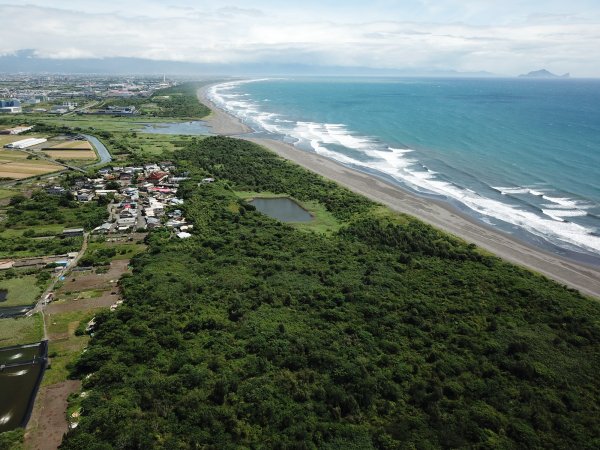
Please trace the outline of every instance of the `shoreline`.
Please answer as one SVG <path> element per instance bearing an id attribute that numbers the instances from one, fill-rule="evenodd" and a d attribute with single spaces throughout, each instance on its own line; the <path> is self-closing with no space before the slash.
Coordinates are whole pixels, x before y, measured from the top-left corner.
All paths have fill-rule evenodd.
<path id="1" fill-rule="evenodd" d="M 405 213 L 469 242 L 505 260 L 546 276 L 560 283 L 576 289 L 585 295 L 600 298 L 600 269 L 570 260 L 524 243 L 498 230 L 483 225 L 467 215 L 461 213 L 449 204 L 415 195 L 397 186 L 360 171 L 355 170 L 316 154 L 302 151 L 289 144 L 272 139 L 248 137 L 242 136 L 253 131 L 238 119 L 221 109 L 209 99 L 206 92 L 212 85 L 201 88 L 198 92 L 198 99 L 212 110 L 212 114 L 205 120 L 216 135 L 235 136 L 262 145 L 280 156 L 339 184 L 378 203 L 382 204 L 397 212 Z"/>

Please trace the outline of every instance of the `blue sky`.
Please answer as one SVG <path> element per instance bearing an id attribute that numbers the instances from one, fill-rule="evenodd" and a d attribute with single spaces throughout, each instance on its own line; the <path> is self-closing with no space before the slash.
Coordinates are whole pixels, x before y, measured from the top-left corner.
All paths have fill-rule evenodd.
<path id="1" fill-rule="evenodd" d="M 600 0 L 554 0 L 538 1 L 516 0 L 382 0 L 360 1 L 306 0 L 286 3 L 272 0 L 234 1 L 173 0 L 169 1 L 147 0 L 43 0 L 0 0 L 0 17 L 4 18 L 0 33 L 0 55 L 33 48 L 38 56 L 56 58 L 97 58 L 118 56 L 211 63 L 253 63 L 266 61 L 287 64 L 358 66 L 377 68 L 474 71 L 486 70 L 502 75 L 512 75 L 543 67 L 556 72 L 570 72 L 578 76 L 600 76 Z"/>

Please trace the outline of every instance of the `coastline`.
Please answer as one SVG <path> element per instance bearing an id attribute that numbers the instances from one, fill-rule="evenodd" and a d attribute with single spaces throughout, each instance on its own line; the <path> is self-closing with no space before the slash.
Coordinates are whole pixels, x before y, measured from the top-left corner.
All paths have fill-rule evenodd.
<path id="1" fill-rule="evenodd" d="M 201 88 L 198 92 L 198 99 L 213 111 L 206 121 L 216 135 L 234 136 L 254 142 L 267 148 L 288 160 L 292 161 L 353 191 L 386 206 L 395 211 L 408 214 L 444 231 L 475 244 L 479 247 L 501 258 L 539 273 L 560 283 L 576 289 L 587 295 L 600 298 L 600 269 L 572 261 L 521 242 L 498 230 L 485 226 L 449 205 L 442 202 L 417 196 L 397 186 L 365 173 L 347 167 L 316 154 L 302 151 L 289 144 L 275 140 L 242 136 L 253 131 L 236 118 L 218 107 L 208 97 L 206 92 L 212 85 Z"/>

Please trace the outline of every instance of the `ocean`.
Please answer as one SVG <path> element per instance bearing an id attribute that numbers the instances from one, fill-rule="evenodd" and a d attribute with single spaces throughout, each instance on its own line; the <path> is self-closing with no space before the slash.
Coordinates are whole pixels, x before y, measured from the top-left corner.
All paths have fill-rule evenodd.
<path id="1" fill-rule="evenodd" d="M 303 78 L 248 80 L 223 83 L 210 88 L 209 95 L 216 104 L 238 117 L 260 136 L 283 140 L 303 151 L 311 151 L 387 180 L 415 193 L 444 200 L 480 221 L 536 246 L 582 262 L 600 265 L 600 80 L 480 79 Z"/>

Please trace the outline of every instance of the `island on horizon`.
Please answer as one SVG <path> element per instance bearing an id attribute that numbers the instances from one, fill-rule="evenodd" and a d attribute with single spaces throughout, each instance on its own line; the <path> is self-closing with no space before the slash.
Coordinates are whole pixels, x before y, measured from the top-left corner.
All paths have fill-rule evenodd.
<path id="1" fill-rule="evenodd" d="M 542 70 L 532 71 L 526 74 L 519 75 L 519 78 L 541 78 L 550 79 L 561 78 L 565 79 L 570 78 L 570 73 L 566 73 L 562 75 L 557 75 L 545 69 L 540 69 Z"/>

